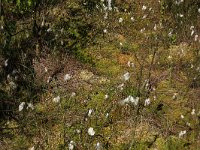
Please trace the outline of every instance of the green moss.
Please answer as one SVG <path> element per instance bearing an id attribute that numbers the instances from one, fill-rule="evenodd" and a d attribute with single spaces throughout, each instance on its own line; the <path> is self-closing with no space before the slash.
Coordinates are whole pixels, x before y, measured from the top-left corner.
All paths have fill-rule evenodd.
<path id="1" fill-rule="evenodd" d="M 104 58 L 106 59 L 103 59 L 99 60 L 96 64 L 96 68 L 98 72 L 104 75 L 112 77 L 116 77 L 122 70 L 120 66 L 118 65 L 116 61 L 113 61 L 109 59 Z"/>
<path id="2" fill-rule="evenodd" d="M 124 43 L 121 47 L 121 51 L 124 53 L 133 53 L 134 51 L 134 53 L 138 51 L 139 49 L 139 45 L 135 43 L 133 43 L 129 42 L 131 43 L 128 42 Z"/>
<path id="3" fill-rule="evenodd" d="M 36 105 L 35 106 L 35 112 L 38 113 L 44 113 L 46 110 L 43 104 L 39 103 Z"/>
<path id="4" fill-rule="evenodd" d="M 82 50 L 77 50 L 75 54 L 75 55 L 81 62 L 90 64 L 94 65 L 95 63 L 94 64 L 94 59 L 86 50 L 80 49 Z"/>
<path id="5" fill-rule="evenodd" d="M 13 144 L 13 149 L 18 150 L 27 150 L 28 149 L 30 145 L 27 137 L 18 135 L 18 137 L 17 135 L 15 139 L 13 139 L 13 140 L 14 146 Z"/>
<path id="6" fill-rule="evenodd" d="M 124 87 L 122 94 L 123 92 L 123 95 L 129 96 L 130 95 L 134 97 L 138 97 L 139 96 L 138 89 L 132 84 L 134 83 L 128 83 L 125 88 Z"/>
<path id="7" fill-rule="evenodd" d="M 158 137 L 154 144 L 154 147 L 160 150 L 160 149 L 163 150 L 168 150 L 167 146 L 166 145 L 166 140 L 161 137 L 159 139 Z"/>
<path id="8" fill-rule="evenodd" d="M 75 69 L 66 67 L 58 75 L 58 79 L 53 80 L 46 90 L 50 94 L 42 95 L 42 100 L 34 103 L 34 110 L 27 110 L 19 113 L 19 116 L 23 116 L 23 120 L 19 123 L 12 122 L 8 125 L 5 120 L 5 127 L 23 129 L 27 135 L 17 134 L 21 132 L 15 129 L 11 131 L 15 138 L 12 139 L 12 149 L 28 149 L 33 144 L 31 140 L 38 141 L 40 145 L 34 145 L 46 149 L 68 149 L 68 144 L 72 139 L 76 144 L 76 149 L 95 149 L 95 144 L 98 142 L 102 143 L 103 149 L 124 150 L 122 149 L 145 150 L 149 149 L 168 150 L 179 150 L 189 149 L 200 141 L 198 140 L 199 132 L 199 116 L 195 115 L 191 115 L 191 109 L 195 107 L 197 113 L 199 109 L 198 101 L 199 95 L 198 89 L 200 81 L 198 68 L 199 64 L 198 58 L 199 48 L 194 52 L 195 43 L 193 44 L 191 39 L 184 38 L 180 39 L 173 22 L 172 18 L 159 13 L 161 4 L 148 2 L 146 11 L 141 10 L 143 3 L 119 0 L 112 4 L 119 2 L 119 12 L 110 11 L 108 19 L 102 20 L 103 16 L 97 9 L 88 13 L 82 11 L 78 1 L 71 0 L 61 4 L 57 7 L 50 9 L 45 21 L 50 22 L 49 26 L 52 28 L 53 32 L 58 31 L 57 42 L 46 45 L 49 50 L 55 46 L 54 52 L 57 55 L 60 48 L 71 51 L 85 66 L 83 68 L 75 67 Z M 130 95 L 135 97 L 140 96 L 139 114 L 132 105 L 118 105 L 120 101 Z M 144 80 L 148 77 L 149 68 L 151 68 L 150 83 L 156 89 L 151 91 L 143 90 Z M 61 83 L 59 77 L 66 71 L 72 72 L 73 76 L 70 82 Z M 131 76 L 130 80 L 122 82 L 121 77 L 125 72 L 130 72 Z M 62 100 L 58 103 L 52 103 L 52 95 L 60 95 Z M 96 135 L 92 137 L 88 135 L 87 131 L 89 127 L 93 127 Z M 103 32 L 104 27 L 108 31 L 103 37 L 101 33 L 94 37 L 92 32 Z M 151 104 L 144 108 L 144 101 L 148 96 L 151 100 Z M 154 64 L 150 66 L 153 56 L 153 49 L 158 49 L 156 54 Z M 182 130 L 188 131 L 182 138 L 178 138 L 178 133 Z M 183 21 L 184 29 L 188 29 L 184 34 L 186 37 L 190 27 L 189 23 L 186 28 Z M 44 74 L 49 76 L 54 70 L 49 66 L 49 71 Z M 88 109 L 93 109 L 92 116 L 87 116 Z M 124 82 L 123 90 L 120 90 L 116 87 Z M 127 62 L 133 62 L 135 67 L 128 67 Z M 139 94 L 137 86 L 141 79 L 141 88 Z M 23 94 L 25 101 L 28 94 L 24 89 Z M 170 28 L 174 30 L 173 35 L 169 37 Z M 123 23 L 118 22 L 119 17 L 123 17 Z M 26 36 L 15 39 L 17 43 Z M 76 92 L 76 96 L 70 97 L 72 91 Z M 142 19 L 142 16 L 148 13 L 147 19 Z M 141 64 L 143 68 L 143 73 L 139 74 Z M 83 43 L 89 41 L 85 38 L 92 38 L 90 43 Z M 177 44 L 184 39 L 187 43 Z M 109 94 L 109 98 L 105 100 L 105 94 Z M 53 61 L 47 65 L 55 66 Z M 178 94 L 176 98 L 173 98 L 174 92 Z M 9 99 L 9 97 L 0 95 L 4 99 Z M 157 26 L 157 30 L 153 30 L 155 23 Z M 196 32 L 199 28 L 193 24 Z M 128 10 L 133 5 L 134 11 Z M 39 23 L 44 18 L 37 18 Z M 145 27 L 144 33 L 139 31 Z M 14 92 L 14 100 L 18 94 Z M 129 19 L 133 16 L 135 21 Z M 71 82 L 76 84 L 71 87 Z M 77 129 L 82 132 L 77 134 Z M 51 58 L 56 59 L 52 54 Z M 92 18 L 98 14 L 97 18 Z M 189 67 L 193 63 L 193 68 Z M 180 117 L 184 114 L 184 119 Z M 52 22 L 48 19 L 53 18 Z M 67 13 L 69 9 L 73 10 Z M 90 0 L 92 4 L 94 0 Z M 51 40 L 47 37 L 47 41 Z M 191 38 L 195 37 L 187 36 Z"/>
<path id="9" fill-rule="evenodd" d="M 167 148 L 170 150 L 183 150 L 187 148 L 184 148 L 185 141 L 180 138 L 173 136 L 171 136 L 167 139 L 166 144 Z"/>
<path id="10" fill-rule="evenodd" d="M 91 95 L 91 100 L 89 102 L 88 107 L 91 108 L 95 108 L 99 109 L 103 107 L 103 104 L 105 100 L 105 94 L 103 92 L 99 92 L 97 93 L 93 93 L 95 94 Z"/>

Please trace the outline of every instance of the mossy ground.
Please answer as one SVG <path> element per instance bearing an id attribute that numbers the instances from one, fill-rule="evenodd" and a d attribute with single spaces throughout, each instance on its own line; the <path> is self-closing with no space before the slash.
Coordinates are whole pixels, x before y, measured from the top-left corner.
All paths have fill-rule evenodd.
<path id="1" fill-rule="evenodd" d="M 15 138 L 10 141 L 12 145 L 8 146 L 8 149 L 25 149 L 33 145 L 39 149 L 43 148 L 52 149 L 57 149 L 67 147 L 66 143 L 71 140 L 75 142 L 78 149 L 95 149 L 95 144 L 99 142 L 105 147 L 109 149 L 187 149 L 197 149 L 199 142 L 198 138 L 199 130 L 199 121 L 198 112 L 199 106 L 193 90 L 188 88 L 187 79 L 183 73 L 172 75 L 173 73 L 170 68 L 166 69 L 164 74 L 159 68 L 155 68 L 152 73 L 155 77 L 159 78 L 153 90 L 148 96 L 151 100 L 151 104 L 147 107 L 143 107 L 145 96 L 141 96 L 141 103 L 139 113 L 137 112 L 138 108 L 131 105 L 122 106 L 118 103 L 129 95 L 137 96 L 137 73 L 139 70 L 133 54 L 123 54 L 117 47 L 111 46 L 112 47 L 102 45 L 101 49 L 94 50 L 95 47 L 88 48 L 86 51 L 95 64 L 94 66 L 86 69 L 78 68 L 70 81 L 61 86 L 57 80 L 51 82 L 52 90 L 48 90 L 43 96 L 43 100 L 36 104 L 34 111 L 29 111 L 25 113 L 30 114 L 34 113 L 37 120 L 27 117 L 27 123 L 25 123 L 24 134 L 16 135 L 19 133 L 15 133 Z M 123 82 L 122 75 L 128 71 L 132 74 L 129 81 Z M 92 137 L 88 136 L 87 129 L 93 127 L 96 135 Z M 61 97 L 60 103 L 53 103 L 52 99 L 58 95 Z M 179 132 L 186 129 L 187 133 L 183 137 L 179 138 Z M 128 60 L 135 64 L 133 68 L 127 66 Z M 124 82 L 124 89 L 122 91 L 117 87 Z M 64 71 L 57 76 L 62 76 L 58 79 L 63 80 Z M 91 116 L 88 116 L 88 109 L 93 109 Z M 197 111 L 194 115 L 190 114 L 193 108 Z M 184 82 L 175 80 L 180 77 Z M 76 96 L 71 96 L 72 91 L 76 93 Z M 8 126 L 13 127 L 12 121 Z M 182 114 L 185 118 L 180 118 Z M 108 94 L 108 98 L 104 97 Z"/>
<path id="2" fill-rule="evenodd" d="M 26 115 L 26 121 L 22 125 L 23 132 L 14 131 L 12 140 L 5 139 L 3 142 L 5 149 L 26 149 L 33 146 L 37 149 L 68 149 L 68 145 L 72 140 L 76 149 L 95 149 L 98 141 L 103 149 L 125 149 L 144 150 L 148 149 L 169 150 L 175 150 L 192 149 L 196 150 L 200 148 L 200 125 L 199 127 L 200 107 L 199 100 L 200 87 L 197 82 L 194 85 L 190 82 L 195 74 L 199 74 L 198 68 L 199 64 L 194 51 L 200 47 L 198 45 L 188 44 L 184 42 L 174 43 L 167 39 L 167 44 L 157 43 L 154 34 L 161 35 L 161 30 L 151 32 L 148 27 L 144 33 L 140 31 L 138 25 L 142 28 L 147 24 L 154 25 L 150 23 L 151 17 L 144 21 L 140 18 L 137 23 L 126 28 L 124 22 L 123 28 L 115 22 L 113 23 L 119 32 L 124 29 L 124 34 L 116 34 L 112 31 L 97 39 L 98 43 L 93 46 L 89 46 L 82 50 L 76 52 L 76 58 L 51 58 L 51 61 L 45 58 L 46 65 L 50 71 L 39 79 L 46 83 L 48 76 L 54 68 L 47 63 L 50 62 L 56 66 L 62 61 L 64 68 L 61 72 L 57 74 L 57 78 L 47 85 L 46 92 L 41 96 L 41 100 L 34 105 L 35 110 L 25 110 L 22 115 Z M 139 105 L 135 106 L 131 104 L 120 105 L 120 101 L 129 96 L 140 97 Z M 73 76 L 69 81 L 64 81 L 64 74 L 69 73 Z M 93 127 L 95 132 L 94 136 L 88 135 L 88 127 Z M 124 81 L 123 76 L 126 72 L 130 72 L 130 80 Z M 55 96 L 60 96 L 60 102 L 55 104 L 52 100 Z M 145 101 L 148 97 L 151 100 L 150 105 L 144 107 Z M 126 20 L 130 14 L 125 12 L 120 15 Z M 9 122 L 7 127 L 19 127 L 13 122 Z M 187 131 L 183 136 L 179 135 L 181 131 Z M 53 59 L 61 59 L 53 63 Z M 88 115 L 89 110 L 92 110 L 91 115 Z M 164 38 L 166 33 L 162 31 Z M 195 64 L 192 69 L 191 64 Z M 40 69 L 44 67 L 38 65 Z M 127 65 L 131 63 L 135 65 Z M 195 109 L 195 113 L 191 112 Z M 129 33 L 130 28 L 132 29 Z"/>

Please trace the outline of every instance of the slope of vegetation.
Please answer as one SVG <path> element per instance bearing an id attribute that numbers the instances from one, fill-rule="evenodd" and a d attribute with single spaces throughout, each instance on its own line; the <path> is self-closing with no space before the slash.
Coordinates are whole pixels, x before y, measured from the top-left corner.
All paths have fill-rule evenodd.
<path id="1" fill-rule="evenodd" d="M 138 1 L 100 0 L 19 0 L 15 1 L 9 0 L 3 0 L 1 4 L 0 63 L 0 144 L 3 149 L 61 149 L 81 149 L 112 149 L 143 150 L 150 149 L 167 150 L 200 149 L 200 144 L 200 30 L 200 3 L 195 0 L 162 0 L 158 1 L 150 0 Z"/>

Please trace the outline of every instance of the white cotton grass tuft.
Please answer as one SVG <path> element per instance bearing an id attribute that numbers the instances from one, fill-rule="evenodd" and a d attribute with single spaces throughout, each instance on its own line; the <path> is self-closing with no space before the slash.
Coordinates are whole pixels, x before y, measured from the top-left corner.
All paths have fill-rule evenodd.
<path id="1" fill-rule="evenodd" d="M 185 16 L 183 14 L 179 14 L 179 18 L 180 16 L 181 18 Z"/>
<path id="2" fill-rule="evenodd" d="M 61 28 L 60 32 L 63 33 L 64 32 L 64 28 Z"/>
<path id="3" fill-rule="evenodd" d="M 16 89 L 17 88 L 17 84 L 15 82 L 11 81 L 10 80 L 9 84 L 12 89 Z"/>
<path id="4" fill-rule="evenodd" d="M 119 23 L 122 23 L 123 22 L 123 18 L 119 18 Z"/>
<path id="5" fill-rule="evenodd" d="M 9 73 L 7 76 L 7 80 L 11 80 L 11 77 Z"/>
<path id="6" fill-rule="evenodd" d="M 176 0 L 175 3 L 177 5 L 179 5 L 183 2 L 185 1 L 183 0 Z"/>
<path id="7" fill-rule="evenodd" d="M 89 109 L 88 113 L 88 117 L 91 117 L 93 110 L 94 109 Z"/>
<path id="8" fill-rule="evenodd" d="M 147 98 L 145 101 L 144 106 L 146 106 L 150 105 L 150 102 L 151 104 L 150 98 Z"/>
<path id="9" fill-rule="evenodd" d="M 123 76 L 122 78 L 126 81 L 130 79 L 130 73 L 128 72 L 126 72 Z"/>
<path id="10" fill-rule="evenodd" d="M 47 32 L 51 32 L 52 30 L 53 29 L 49 28 L 48 27 Z"/>
<path id="11" fill-rule="evenodd" d="M 60 96 L 56 96 L 58 97 L 53 98 L 53 102 L 57 103 L 60 102 Z"/>
<path id="12" fill-rule="evenodd" d="M 121 84 L 120 84 L 117 88 L 121 90 L 123 90 L 124 86 L 124 83 L 123 83 Z"/>
<path id="13" fill-rule="evenodd" d="M 108 118 L 109 114 L 110 113 L 106 113 L 105 117 Z"/>
<path id="14" fill-rule="evenodd" d="M 73 77 L 69 74 L 66 74 L 64 77 L 64 81 L 67 81 L 71 79 Z"/>
<path id="15" fill-rule="evenodd" d="M 170 54 L 168 57 L 169 60 L 172 60 L 172 56 Z"/>
<path id="16" fill-rule="evenodd" d="M 143 28 L 139 31 L 142 33 L 147 29 L 145 28 Z"/>
<path id="17" fill-rule="evenodd" d="M 158 30 L 157 29 L 157 25 L 155 23 L 154 27 L 154 31 Z"/>
<path id="18" fill-rule="evenodd" d="M 191 36 L 195 35 L 194 34 L 194 30 L 191 31 Z"/>
<path id="19" fill-rule="evenodd" d="M 47 83 L 51 83 L 50 82 L 52 78 L 50 75 L 47 80 Z"/>
<path id="20" fill-rule="evenodd" d="M 134 17 L 131 17 L 131 21 L 135 21 Z"/>
<path id="21" fill-rule="evenodd" d="M 75 145 L 74 141 L 70 141 L 69 145 L 68 143 L 68 148 L 69 150 L 73 150 L 74 149 L 74 145 Z"/>
<path id="22" fill-rule="evenodd" d="M 198 41 L 198 35 L 195 35 L 194 40 L 195 42 Z"/>
<path id="23" fill-rule="evenodd" d="M 17 73 L 17 70 L 15 68 L 12 72 L 13 75 Z"/>
<path id="24" fill-rule="evenodd" d="M 48 68 L 46 67 L 44 68 L 45 72 L 48 72 Z"/>
<path id="25" fill-rule="evenodd" d="M 105 96 L 105 99 L 108 99 L 109 97 L 109 95 L 107 93 Z"/>
<path id="26" fill-rule="evenodd" d="M 186 130 L 182 131 L 180 131 L 179 136 L 179 138 L 183 137 L 186 133 Z"/>
<path id="27" fill-rule="evenodd" d="M 33 147 L 28 148 L 28 150 L 35 150 L 35 149 L 34 145 Z"/>
<path id="28" fill-rule="evenodd" d="M 76 129 L 76 133 L 79 134 L 81 133 L 81 130 L 80 129 Z"/>
<path id="29" fill-rule="evenodd" d="M 132 62 L 130 61 L 129 60 L 127 64 L 129 68 L 130 67 L 134 68 L 135 66 L 136 65 Z"/>
<path id="30" fill-rule="evenodd" d="M 146 14 L 141 18 L 143 19 L 147 18 L 147 14 Z"/>
<path id="31" fill-rule="evenodd" d="M 195 109 L 192 109 L 191 114 L 191 115 L 195 115 Z"/>
<path id="32" fill-rule="evenodd" d="M 98 142 L 96 145 L 96 150 L 101 150 L 101 144 Z"/>
<path id="33" fill-rule="evenodd" d="M 173 33 L 172 35 L 172 31 L 171 30 L 168 34 L 168 37 L 172 37 Z"/>
<path id="34" fill-rule="evenodd" d="M 106 33 L 107 33 L 107 29 L 104 29 L 103 32 Z"/>
<path id="35" fill-rule="evenodd" d="M 8 60 L 10 59 L 6 59 L 4 63 L 4 66 L 7 67 L 8 65 Z"/>
<path id="36" fill-rule="evenodd" d="M 192 26 L 191 25 L 190 30 L 193 30 L 194 28 L 194 26 Z"/>
<path id="37" fill-rule="evenodd" d="M 184 119 L 184 115 L 181 115 L 181 119 Z"/>
<path id="38" fill-rule="evenodd" d="M 19 106 L 19 111 L 22 111 L 25 105 L 25 102 L 21 102 Z"/>
<path id="39" fill-rule="evenodd" d="M 112 10 L 111 3 L 113 2 L 111 0 L 107 0 L 108 4 L 108 10 Z"/>
<path id="40" fill-rule="evenodd" d="M 42 28 L 45 24 L 44 19 L 41 24 Z"/>
<path id="41" fill-rule="evenodd" d="M 194 66 L 192 63 L 190 67 L 191 69 L 195 67 Z"/>
<path id="42" fill-rule="evenodd" d="M 200 13 L 200 7 L 198 10 L 198 13 Z"/>
<path id="43" fill-rule="evenodd" d="M 119 11 L 118 7 L 114 7 L 114 11 L 119 12 Z"/>
<path id="44" fill-rule="evenodd" d="M 103 3 L 103 10 L 106 11 L 107 11 L 108 7 L 106 7 Z"/>
<path id="45" fill-rule="evenodd" d="M 88 134 L 91 136 L 94 136 L 95 134 L 95 132 L 93 128 L 91 126 L 88 130 Z"/>
<path id="46" fill-rule="evenodd" d="M 173 100 L 177 98 L 178 93 L 174 93 L 172 98 Z"/>
<path id="47" fill-rule="evenodd" d="M 188 122 L 185 124 L 190 127 L 192 125 Z"/>
<path id="48" fill-rule="evenodd" d="M 107 19 L 108 17 L 108 13 L 106 12 L 105 11 L 104 19 Z"/>
<path id="49" fill-rule="evenodd" d="M 160 28 L 164 28 L 164 27 L 161 21 L 159 23 Z"/>
<path id="50" fill-rule="evenodd" d="M 128 103 L 132 103 L 136 106 L 137 106 L 139 101 L 139 97 L 134 98 L 133 96 L 128 96 L 128 97 L 121 101 L 120 102 L 121 105 L 128 104 Z"/>
<path id="51" fill-rule="evenodd" d="M 27 103 L 27 109 L 29 109 L 29 108 L 33 110 L 34 108 L 33 104 L 31 103 Z"/>
<path id="52" fill-rule="evenodd" d="M 142 10 L 146 10 L 147 8 L 147 6 L 143 5 L 142 8 Z"/>
<path id="53" fill-rule="evenodd" d="M 71 94 L 71 97 L 75 97 L 76 95 L 75 91 L 74 93 L 73 91 Z"/>

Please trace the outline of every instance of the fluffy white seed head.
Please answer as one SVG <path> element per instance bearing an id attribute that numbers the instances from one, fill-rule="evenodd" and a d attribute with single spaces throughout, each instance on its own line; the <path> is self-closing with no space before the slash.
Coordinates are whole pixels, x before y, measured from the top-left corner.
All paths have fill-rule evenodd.
<path id="1" fill-rule="evenodd" d="M 72 78 L 70 74 L 66 74 L 64 77 L 64 81 L 67 81 L 71 79 Z"/>
<path id="2" fill-rule="evenodd" d="M 147 6 L 143 5 L 142 8 L 142 10 L 146 10 L 147 8 Z"/>
<path id="3" fill-rule="evenodd" d="M 57 103 L 60 102 L 60 96 L 56 96 L 58 97 L 53 98 L 53 102 Z"/>
<path id="4" fill-rule="evenodd" d="M 183 137 L 186 133 L 186 130 L 182 131 L 180 131 L 179 136 L 179 138 Z"/>
<path id="5" fill-rule="evenodd" d="M 144 106 L 146 106 L 150 105 L 150 102 L 151 104 L 150 98 L 147 98 L 145 101 Z"/>
<path id="6" fill-rule="evenodd" d="M 22 111 L 25 105 L 25 102 L 21 102 L 19 106 L 19 111 Z"/>
<path id="7" fill-rule="evenodd" d="M 123 75 L 123 79 L 126 81 L 130 79 L 130 73 L 128 72 Z"/>
<path id="8" fill-rule="evenodd" d="M 119 23 L 122 23 L 123 22 L 123 18 L 119 18 Z"/>
<path id="9" fill-rule="evenodd" d="M 93 128 L 91 126 L 88 130 L 88 134 L 91 136 L 94 136 L 95 134 L 95 132 Z"/>

